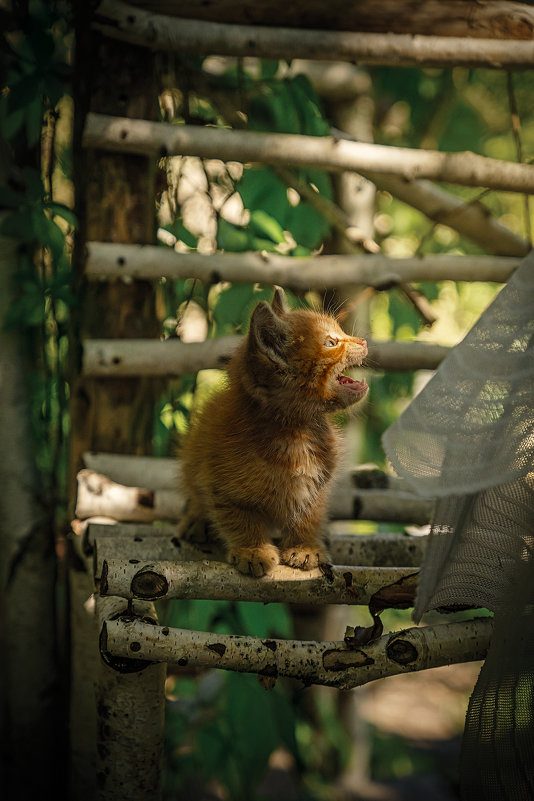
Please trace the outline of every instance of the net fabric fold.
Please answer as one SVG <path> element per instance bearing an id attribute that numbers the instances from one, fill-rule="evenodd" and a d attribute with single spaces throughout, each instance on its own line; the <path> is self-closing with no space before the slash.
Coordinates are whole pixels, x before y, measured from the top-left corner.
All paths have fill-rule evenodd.
<path id="1" fill-rule="evenodd" d="M 427 552 L 420 574 L 413 617 L 418 622 L 427 609 L 464 604 L 489 608 L 496 616 L 491 647 L 470 703 L 463 743 L 461 778 L 464 798 L 485 801 L 534 799 L 534 752 L 528 748 L 534 745 L 534 441 L 534 250 L 523 260 L 507 283 L 465 338 L 442 363 L 431 380 L 383 436 L 383 447 L 393 467 L 419 495 L 436 499 Z"/>

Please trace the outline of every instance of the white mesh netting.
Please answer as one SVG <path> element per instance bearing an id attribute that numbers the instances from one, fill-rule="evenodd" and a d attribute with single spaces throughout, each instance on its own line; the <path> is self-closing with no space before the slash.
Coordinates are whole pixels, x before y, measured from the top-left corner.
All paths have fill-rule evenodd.
<path id="1" fill-rule="evenodd" d="M 461 343 L 452 350 L 425 387 L 383 437 L 384 449 L 394 468 L 419 495 L 438 499 L 431 531 L 428 554 L 421 572 L 415 614 L 417 620 L 426 609 L 447 604 L 477 604 L 498 611 L 500 599 L 509 592 L 516 562 L 525 558 L 525 549 L 530 550 L 534 491 L 534 255 L 533 251 L 519 266 L 508 282 Z"/>
<path id="2" fill-rule="evenodd" d="M 534 798 L 534 526 L 534 252 L 530 253 L 463 341 L 454 348 L 419 395 L 383 437 L 384 449 L 396 471 L 421 495 L 436 498 L 428 548 L 420 574 L 413 618 L 418 621 L 428 609 L 466 604 L 488 608 L 495 613 L 493 640 L 469 704 L 462 747 L 460 781 L 463 801 L 524 801 Z"/>

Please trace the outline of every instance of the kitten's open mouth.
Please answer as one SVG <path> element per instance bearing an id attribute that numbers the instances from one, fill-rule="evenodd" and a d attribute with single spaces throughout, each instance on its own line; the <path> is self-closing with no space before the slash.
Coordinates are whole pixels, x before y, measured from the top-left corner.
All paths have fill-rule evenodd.
<path id="1" fill-rule="evenodd" d="M 345 388 L 358 394 L 362 397 L 365 395 L 368 390 L 368 386 L 365 380 L 357 380 L 342 374 L 336 377 L 337 382 Z"/>

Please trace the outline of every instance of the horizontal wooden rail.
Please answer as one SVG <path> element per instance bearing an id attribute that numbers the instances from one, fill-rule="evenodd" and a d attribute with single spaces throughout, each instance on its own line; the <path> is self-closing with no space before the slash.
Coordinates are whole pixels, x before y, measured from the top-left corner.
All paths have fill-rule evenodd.
<path id="1" fill-rule="evenodd" d="M 84 465 L 90 470 L 102 474 L 117 483 L 130 486 L 148 486 L 151 490 L 164 489 L 176 489 L 179 481 L 179 461 L 175 458 L 168 458 L 88 451 L 83 454 Z M 342 480 L 348 486 L 364 489 L 387 489 L 406 490 L 406 485 L 403 479 L 383 471 L 372 465 L 354 466 L 342 476 Z"/>
<path id="2" fill-rule="evenodd" d="M 310 30 L 256 25 L 240 25 L 180 18 L 154 13 L 113 0 L 105 0 L 99 5 L 96 26 L 107 36 L 158 50 L 178 52 L 188 51 L 197 54 L 212 54 L 257 57 L 275 59 L 304 59 L 349 61 L 367 65 L 421 66 L 454 66 L 485 67 L 507 69 L 531 67 L 534 63 L 533 43 L 528 41 L 489 39 L 387 33 L 355 33 L 348 31 Z"/>
<path id="3" fill-rule="evenodd" d="M 511 192 L 534 193 L 534 165 L 509 162 L 490 158 L 467 152 L 448 153 L 429 150 L 404 148 L 358 142 L 332 136 L 320 137 L 290 134 L 266 133 L 199 126 L 179 125 L 88 113 L 83 138 L 84 147 L 157 157 L 177 155 L 220 159 L 224 161 L 255 162 L 320 168 L 331 171 L 353 171 L 366 173 L 399 175 L 408 181 L 421 178 L 468 186 L 479 186 Z"/>
<path id="4" fill-rule="evenodd" d="M 370 644 L 355 646 L 343 641 L 304 641 L 249 637 L 152 626 L 141 621 L 124 618 L 104 623 L 100 643 L 105 656 L 164 662 L 187 668 L 216 668 L 263 675 L 271 678 L 290 677 L 308 684 L 318 684 L 348 689 L 388 676 L 450 664 L 484 659 L 493 633 L 493 619 L 485 617 L 466 621 L 411 628 L 392 634 L 386 634 Z"/>
<path id="5" fill-rule="evenodd" d="M 97 516 L 103 516 L 125 522 L 149 523 L 155 521 L 178 520 L 183 511 L 184 499 L 179 487 L 178 478 L 176 490 L 166 489 L 155 490 L 143 487 L 125 486 L 91 470 L 84 469 L 78 472 L 75 515 L 80 520 Z M 329 506 L 330 519 L 345 520 L 369 520 L 410 523 L 423 525 L 429 522 L 433 506 L 432 501 L 422 499 L 408 492 L 384 489 L 360 489 L 338 483 L 334 485 Z"/>
<path id="6" fill-rule="evenodd" d="M 83 343 L 82 364 L 83 374 L 88 377 L 159 376 L 176 376 L 193 373 L 205 369 L 225 369 L 234 351 L 242 339 L 238 336 L 226 336 L 195 343 L 184 343 L 177 339 L 170 339 L 165 341 L 136 339 L 126 340 L 87 340 Z M 450 351 L 449 347 L 419 342 L 377 342 L 368 340 L 369 351 L 363 366 L 373 369 L 398 371 L 435 369 Z"/>
<path id="7" fill-rule="evenodd" d="M 131 524 L 119 526 L 122 531 L 132 529 L 128 534 L 120 533 L 115 525 L 90 524 L 85 541 L 85 551 L 92 550 L 94 557 L 94 578 L 100 580 L 104 561 L 136 559 L 141 562 L 214 560 L 225 561 L 224 549 L 219 541 L 197 545 L 178 539 L 174 530 L 167 535 L 145 533 L 139 533 L 139 527 Z M 329 541 L 329 552 L 333 564 L 359 566 L 394 567 L 418 566 L 422 563 L 427 543 L 427 537 L 396 534 L 347 535 L 331 534 Z"/>
<path id="8" fill-rule="evenodd" d="M 201 254 L 197 253 L 179 253 L 167 247 L 96 242 L 89 242 L 85 270 L 88 279 L 115 279 L 124 277 L 147 280 L 194 278 L 209 284 L 221 281 L 270 284 L 277 285 L 300 291 L 316 288 L 322 289 L 361 284 L 379 289 L 393 287 L 402 282 L 437 281 L 488 281 L 502 283 L 507 281 L 520 260 L 512 257 L 431 255 L 420 258 L 392 258 L 381 255 L 331 255 L 306 258 L 296 258 L 263 252 Z"/>
<path id="9" fill-rule="evenodd" d="M 100 594 L 144 600 L 159 600 L 172 598 L 293 603 L 302 603 L 315 605 L 332 604 L 368 605 L 373 597 L 379 593 L 385 604 L 387 599 L 398 602 L 401 597 L 406 606 L 414 604 L 418 570 L 414 567 L 386 567 L 325 565 L 309 571 L 302 571 L 280 564 L 267 576 L 256 578 L 241 574 L 232 566 L 224 562 L 207 560 L 186 562 L 166 561 L 143 563 L 136 560 L 110 559 L 102 562 Z"/>

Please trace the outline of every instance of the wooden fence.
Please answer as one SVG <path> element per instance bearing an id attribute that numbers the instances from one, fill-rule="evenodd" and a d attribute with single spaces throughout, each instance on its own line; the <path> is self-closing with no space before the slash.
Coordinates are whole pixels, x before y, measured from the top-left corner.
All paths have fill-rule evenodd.
<path id="1" fill-rule="evenodd" d="M 409 607 L 413 602 L 418 568 L 424 555 L 425 538 L 405 535 L 364 537 L 333 534 L 331 569 L 303 574 L 282 566 L 261 580 L 241 575 L 223 561 L 218 545 L 194 546 L 176 539 L 174 525 L 182 509 L 177 462 L 153 459 L 133 447 L 130 452 L 104 452 L 105 426 L 97 436 L 86 433 L 99 425 L 98 393 L 106 381 L 120 393 L 126 387 L 138 412 L 138 382 L 163 379 L 207 368 L 224 368 L 240 338 L 231 336 L 190 345 L 145 334 L 141 325 L 130 334 L 97 335 L 98 325 L 80 341 L 80 375 L 73 395 L 74 469 L 73 559 L 70 574 L 72 647 L 71 740 L 73 797 L 144 801 L 161 798 L 165 665 L 171 663 L 182 668 L 221 668 L 273 677 L 282 676 L 347 689 L 383 676 L 484 657 L 491 632 L 491 620 L 481 620 L 414 628 L 395 635 L 380 633 L 379 612 L 388 607 Z M 88 242 L 82 242 L 80 279 L 87 281 L 91 294 L 105 288 L 106 314 L 122 315 L 121 298 L 160 279 L 196 278 L 209 283 L 221 281 L 276 284 L 297 290 L 335 288 L 365 285 L 386 291 L 413 281 L 506 281 L 529 245 L 476 206 L 465 206 L 430 181 L 440 181 L 526 193 L 534 190 L 534 167 L 462 153 L 452 154 L 396 148 L 351 141 L 334 131 L 331 137 L 303 137 L 174 125 L 134 116 L 112 116 L 105 102 L 91 104 L 78 140 L 92 164 L 129 164 L 148 164 L 166 154 L 287 165 L 311 165 L 338 172 L 356 171 L 485 245 L 492 255 L 475 257 L 445 256 L 393 260 L 377 254 L 319 256 L 298 261 L 274 254 L 185 254 L 155 246 L 153 237 L 107 242 L 122 233 L 116 229 L 98 238 L 99 227 L 87 222 Z M 148 52 L 165 50 L 288 58 L 355 60 L 368 64 L 481 65 L 490 68 L 530 68 L 534 62 L 534 42 L 510 38 L 423 35 L 297 31 L 168 18 L 144 9 L 106 0 L 100 6 L 93 26 L 114 46 L 134 46 Z M 330 642 L 266 640 L 160 627 L 153 602 L 170 598 L 202 598 L 368 606 L 373 616 L 373 632 Z M 422 525 L 430 520 L 432 503 L 413 496 L 398 480 L 364 470 L 343 475 L 333 493 L 330 514 L 334 520 L 394 521 Z M 428 343 L 369 342 L 370 369 L 392 370 L 435 369 L 449 349 Z M 115 427 L 128 424 L 118 419 L 129 401 L 118 394 Z M 118 177 L 110 196 L 117 205 L 122 200 Z M 113 419 L 113 400 L 105 410 Z"/>

